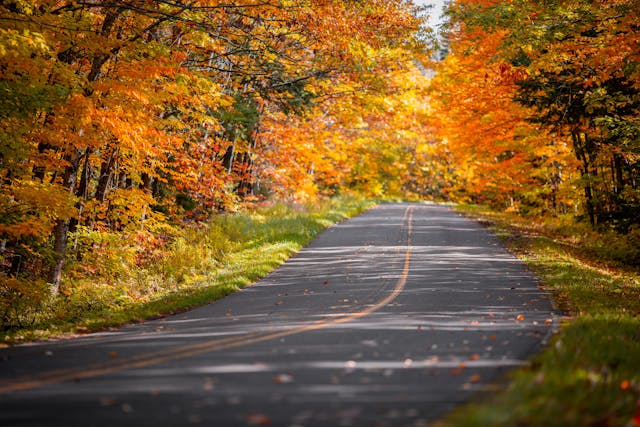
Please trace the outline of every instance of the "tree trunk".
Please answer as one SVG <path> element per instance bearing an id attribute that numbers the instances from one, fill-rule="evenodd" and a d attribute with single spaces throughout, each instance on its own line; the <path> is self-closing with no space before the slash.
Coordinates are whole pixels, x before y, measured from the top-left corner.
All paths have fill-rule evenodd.
<path id="1" fill-rule="evenodd" d="M 95 199 L 101 202 L 105 201 L 107 192 L 109 188 L 109 184 L 111 181 L 113 176 L 117 155 L 116 150 L 112 151 L 107 160 L 102 162 L 99 176 L 98 183 L 95 195 Z"/>
<path id="2" fill-rule="evenodd" d="M 57 296 L 62 275 L 62 271 L 66 256 L 66 248 L 70 224 L 70 220 L 58 220 L 53 231 L 54 241 L 54 262 L 51 270 L 50 279 L 52 286 L 51 292 L 53 297 Z M 76 149 L 73 155 L 67 156 L 70 165 L 65 169 L 63 185 L 68 188 L 70 193 L 74 194 L 77 184 L 77 174 L 81 157 L 81 151 Z"/>
<path id="3" fill-rule="evenodd" d="M 80 199 L 77 206 L 81 214 L 83 207 L 84 201 L 86 201 L 88 197 L 88 189 L 91 172 L 90 156 L 92 152 L 91 148 L 87 147 L 82 157 L 84 158 L 83 167 L 81 175 L 76 194 Z M 76 218 L 70 218 L 70 224 L 69 231 L 75 231 L 80 221 L 80 217 Z"/>
<path id="4" fill-rule="evenodd" d="M 580 134 L 579 130 L 575 130 L 571 133 L 573 141 L 576 157 L 581 163 L 581 167 L 580 169 L 583 180 L 583 185 L 587 212 L 591 226 L 595 228 L 596 222 L 596 216 L 595 207 L 593 201 L 593 189 L 591 183 L 590 161 L 589 160 L 590 157 L 586 151 L 588 150 L 587 141 L 584 141 Z"/>
<path id="5" fill-rule="evenodd" d="M 236 153 L 235 152 L 235 139 L 228 148 L 224 155 L 222 160 L 222 164 L 229 174 L 231 174 L 233 170 L 233 166 L 235 158 Z"/>
<path id="6" fill-rule="evenodd" d="M 623 159 L 621 155 L 614 153 L 613 158 L 613 169 L 614 187 L 614 191 L 616 194 L 620 194 L 624 188 L 625 184 L 624 180 L 623 167 Z"/>

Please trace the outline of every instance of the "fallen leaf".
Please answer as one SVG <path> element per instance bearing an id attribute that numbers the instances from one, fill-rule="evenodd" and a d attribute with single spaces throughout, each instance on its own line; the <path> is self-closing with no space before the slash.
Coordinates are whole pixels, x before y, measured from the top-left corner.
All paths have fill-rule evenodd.
<path id="1" fill-rule="evenodd" d="M 433 356 L 430 358 L 425 360 L 424 363 L 424 364 L 428 366 L 430 365 L 434 365 L 438 363 L 439 362 L 439 358 L 437 356 Z"/>
<path id="2" fill-rule="evenodd" d="M 225 314 L 225 317 L 231 317 L 232 315 L 232 313 L 228 312 Z"/>
<path id="3" fill-rule="evenodd" d="M 203 390 L 206 391 L 210 391 L 214 390 L 215 386 L 215 385 L 214 381 L 210 378 L 207 378 L 204 383 L 203 386 Z"/>
<path id="4" fill-rule="evenodd" d="M 480 382 L 481 378 L 480 375 L 476 374 L 472 374 L 468 379 L 468 382 L 473 383 L 475 383 Z"/>
<path id="5" fill-rule="evenodd" d="M 628 389 L 630 385 L 628 380 L 623 380 L 620 384 L 620 388 L 623 390 L 627 390 Z"/>
<path id="6" fill-rule="evenodd" d="M 271 425 L 271 419 L 268 417 L 262 414 L 250 414 L 245 417 L 246 420 L 249 425 L 263 426 L 267 425 Z"/>
<path id="7" fill-rule="evenodd" d="M 520 314 L 516 317 L 517 322 L 518 321 L 523 321 L 525 319 L 524 315 Z"/>
<path id="8" fill-rule="evenodd" d="M 551 325 L 553 321 L 552 319 L 546 319 L 545 321 L 545 325 Z"/>
<path id="9" fill-rule="evenodd" d="M 117 357 L 118 354 L 116 353 L 118 352 L 112 351 L 110 353 L 109 351 L 109 356 L 110 358 L 114 358 Z"/>
<path id="10" fill-rule="evenodd" d="M 117 404 L 117 400 L 110 398 L 102 397 L 99 402 L 101 406 L 106 407 L 108 407 L 113 406 Z"/>
<path id="11" fill-rule="evenodd" d="M 469 357 L 469 360 L 474 361 L 479 359 L 480 358 L 479 354 L 474 354 Z"/>
<path id="12" fill-rule="evenodd" d="M 279 374 L 273 378 L 273 382 L 277 384 L 284 384 L 291 383 L 294 381 L 294 377 L 292 375 L 288 374 Z"/>

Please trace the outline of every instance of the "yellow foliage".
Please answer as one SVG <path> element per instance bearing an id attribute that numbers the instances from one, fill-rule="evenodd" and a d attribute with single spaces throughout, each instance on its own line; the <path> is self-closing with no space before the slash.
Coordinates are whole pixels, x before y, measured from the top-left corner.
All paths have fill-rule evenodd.
<path id="1" fill-rule="evenodd" d="M 0 234 L 10 239 L 19 239 L 26 236 L 38 237 L 42 239 L 47 238 L 57 220 L 65 220 L 78 215 L 75 206 L 75 197 L 66 190 L 58 185 L 49 183 L 30 180 L 15 180 L 12 185 L 3 187 L 3 193 L 0 197 Z"/>

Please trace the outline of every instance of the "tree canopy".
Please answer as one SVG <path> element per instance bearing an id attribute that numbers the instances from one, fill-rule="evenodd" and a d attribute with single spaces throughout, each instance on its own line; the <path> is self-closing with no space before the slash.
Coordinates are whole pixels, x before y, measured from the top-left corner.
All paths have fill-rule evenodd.
<path id="1" fill-rule="evenodd" d="M 430 60 L 429 32 L 417 7 L 407 0 L 340 1 L 336 0 L 179 0 L 85 0 L 11 0 L 0 3 L 0 237 L 2 297 L 9 302 L 26 294 L 55 295 L 70 291 L 61 286 L 62 280 L 99 270 L 93 263 L 117 259 L 142 268 L 175 242 L 183 227 L 195 226 L 222 212 L 234 211 L 269 197 L 304 203 L 350 190 L 374 197 L 392 196 L 421 200 L 481 202 L 531 215 L 570 215 L 622 233 L 640 233 L 640 79 L 637 1 L 458 0 L 450 4 L 445 42 L 448 53 L 439 63 Z"/>

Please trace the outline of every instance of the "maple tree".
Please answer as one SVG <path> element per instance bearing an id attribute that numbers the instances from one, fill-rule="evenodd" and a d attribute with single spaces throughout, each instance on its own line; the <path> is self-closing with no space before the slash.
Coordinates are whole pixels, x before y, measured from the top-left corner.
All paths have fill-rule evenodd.
<path id="1" fill-rule="evenodd" d="M 462 0 L 454 3 L 449 9 L 451 54 L 442 64 L 441 75 L 436 78 L 441 106 L 441 137 L 446 138 L 456 166 L 457 180 L 467 192 L 470 186 L 477 189 L 475 199 L 486 197 L 496 205 L 504 205 L 505 195 L 527 204 L 550 201 L 556 211 L 561 200 L 562 211 L 569 212 L 572 204 L 579 207 L 594 225 L 601 224 L 626 232 L 638 223 L 638 74 L 637 1 L 595 2 L 514 0 L 509 2 Z M 486 182 L 497 188 L 493 195 L 484 191 Z M 512 185 L 499 186 L 506 178 Z M 456 114 L 445 114 L 452 106 Z M 582 195 L 575 188 L 582 187 Z"/>
<path id="2" fill-rule="evenodd" d="M 0 7 L 1 112 L 2 120 L 0 227 L 6 293 L 22 295 L 21 284 L 36 280 L 52 283 L 52 294 L 58 294 L 70 246 L 78 262 L 98 251 L 115 235 L 137 243 L 137 253 L 154 252 L 178 233 L 176 225 L 186 220 L 199 221 L 220 210 L 235 210 L 241 201 L 262 192 L 300 199 L 331 192 L 348 180 L 336 170 L 352 170 L 354 148 L 320 116 L 341 116 L 344 121 L 387 91 L 387 76 L 408 66 L 422 48 L 416 36 L 420 25 L 412 4 L 402 1 L 343 2 L 339 1 L 281 1 L 267 2 L 200 0 L 173 2 L 140 0 L 122 1 L 82 1 L 41 0 L 4 2 Z M 339 110 L 355 101 L 348 113 Z M 359 149 L 367 152 L 365 139 Z M 320 133 L 314 124 L 323 123 Z"/>
<path id="3" fill-rule="evenodd" d="M 439 72 L 432 82 L 432 86 L 437 95 L 434 99 L 434 106 L 439 112 L 435 125 L 455 171 L 448 191 L 452 197 L 528 211 L 568 211 L 571 199 L 566 188 L 562 188 L 562 176 L 571 176 L 571 161 L 567 145 L 553 135 L 528 122 L 530 111 L 513 103 L 522 71 L 508 62 L 494 61 L 504 36 L 503 32 L 492 34 L 479 30 L 460 32 L 450 39 L 452 52 L 441 64 Z"/>

